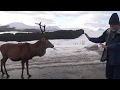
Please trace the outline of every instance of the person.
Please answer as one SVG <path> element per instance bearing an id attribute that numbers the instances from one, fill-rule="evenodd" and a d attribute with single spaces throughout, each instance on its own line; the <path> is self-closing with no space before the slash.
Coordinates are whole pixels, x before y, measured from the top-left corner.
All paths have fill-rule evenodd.
<path id="1" fill-rule="evenodd" d="M 108 29 L 104 31 L 102 35 L 98 37 L 89 37 L 89 36 L 86 32 L 85 35 L 88 39 L 90 41 L 94 43 L 100 43 L 101 47 L 105 49 L 104 50 L 100 60 L 101 62 L 106 61 L 106 78 L 109 79 L 120 79 L 120 23 L 119 18 L 117 13 L 113 13 L 110 18 L 109 21 L 110 28 L 108 28 Z"/>

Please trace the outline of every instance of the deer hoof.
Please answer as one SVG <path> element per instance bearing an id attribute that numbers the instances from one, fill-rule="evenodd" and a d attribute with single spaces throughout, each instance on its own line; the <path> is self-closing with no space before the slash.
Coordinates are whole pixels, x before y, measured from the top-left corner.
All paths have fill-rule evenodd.
<path id="1" fill-rule="evenodd" d="M 22 77 L 21 75 L 21 79 L 24 79 L 23 75 Z"/>
<path id="2" fill-rule="evenodd" d="M 7 77 L 11 77 L 8 75 L 7 73 Z"/>
<path id="3" fill-rule="evenodd" d="M 29 74 L 28 77 L 29 77 L 33 76 Z"/>

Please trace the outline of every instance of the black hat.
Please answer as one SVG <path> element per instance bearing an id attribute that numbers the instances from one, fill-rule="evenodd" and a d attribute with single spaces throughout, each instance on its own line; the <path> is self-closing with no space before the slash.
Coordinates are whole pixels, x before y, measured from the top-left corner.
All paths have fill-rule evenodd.
<path id="1" fill-rule="evenodd" d="M 109 24 L 112 25 L 116 25 L 120 24 L 118 14 L 117 13 L 113 13 L 110 18 L 109 20 Z"/>

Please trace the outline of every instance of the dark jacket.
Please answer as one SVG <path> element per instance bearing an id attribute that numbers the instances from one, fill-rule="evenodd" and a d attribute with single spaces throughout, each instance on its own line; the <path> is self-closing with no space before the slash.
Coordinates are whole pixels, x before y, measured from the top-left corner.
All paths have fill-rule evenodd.
<path id="1" fill-rule="evenodd" d="M 112 39 L 108 46 L 108 52 L 107 59 L 107 63 L 110 65 L 120 65 L 120 28 L 116 33 L 114 37 Z M 104 32 L 103 33 L 100 37 L 96 38 L 90 38 L 90 41 L 96 43 L 102 43 L 106 42 L 107 37 L 110 33 L 110 29 L 108 29 Z"/>

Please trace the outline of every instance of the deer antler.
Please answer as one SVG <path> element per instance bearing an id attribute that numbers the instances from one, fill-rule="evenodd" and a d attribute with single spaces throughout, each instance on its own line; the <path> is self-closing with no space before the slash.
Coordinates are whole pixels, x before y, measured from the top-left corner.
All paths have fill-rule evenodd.
<path id="1" fill-rule="evenodd" d="M 44 25 L 43 27 L 44 29 L 44 33 L 45 31 L 45 29 L 46 25 Z"/>
<path id="2" fill-rule="evenodd" d="M 46 37 L 46 32 L 45 34 L 46 30 L 45 29 L 46 25 L 43 26 L 44 30 L 44 37 Z"/>
<path id="3" fill-rule="evenodd" d="M 40 26 L 40 30 L 41 30 L 43 37 L 47 36 L 45 35 L 45 27 L 46 27 L 46 25 L 41 25 L 41 22 L 40 23 L 34 23 Z M 44 28 L 44 30 L 42 30 L 42 27 Z M 41 27 L 41 26 L 43 26 Z"/>

